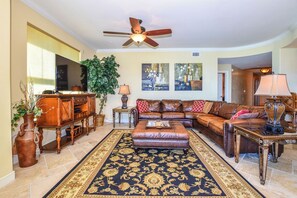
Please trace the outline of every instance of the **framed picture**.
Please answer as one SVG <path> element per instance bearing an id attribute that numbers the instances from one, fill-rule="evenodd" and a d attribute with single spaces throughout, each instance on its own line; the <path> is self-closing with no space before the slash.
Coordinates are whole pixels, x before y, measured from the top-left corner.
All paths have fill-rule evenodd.
<path id="1" fill-rule="evenodd" d="M 175 66 L 175 89 L 176 91 L 180 91 L 189 90 L 189 91 L 194 90 L 202 90 L 202 78 L 203 80 L 202 71 L 202 63 L 176 63 Z"/>
<path id="2" fill-rule="evenodd" d="M 168 91 L 169 89 L 169 63 L 145 63 L 143 64 L 142 65 L 142 90 L 145 91 Z"/>

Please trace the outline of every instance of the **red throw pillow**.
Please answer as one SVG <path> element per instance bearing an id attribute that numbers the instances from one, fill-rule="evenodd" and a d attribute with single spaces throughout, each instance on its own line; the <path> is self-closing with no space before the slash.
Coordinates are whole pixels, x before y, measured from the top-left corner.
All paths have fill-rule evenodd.
<path id="1" fill-rule="evenodd" d="M 244 114 L 249 113 L 249 110 L 245 109 L 243 109 L 239 111 L 234 115 L 230 118 L 230 120 L 234 120 L 238 118 L 239 116 Z"/>
<path id="2" fill-rule="evenodd" d="M 137 101 L 137 108 L 139 113 L 149 112 L 149 106 L 147 101 Z"/>
<path id="3" fill-rule="evenodd" d="M 193 104 L 192 111 L 193 112 L 203 112 L 203 110 L 205 102 L 204 100 L 195 100 Z"/>

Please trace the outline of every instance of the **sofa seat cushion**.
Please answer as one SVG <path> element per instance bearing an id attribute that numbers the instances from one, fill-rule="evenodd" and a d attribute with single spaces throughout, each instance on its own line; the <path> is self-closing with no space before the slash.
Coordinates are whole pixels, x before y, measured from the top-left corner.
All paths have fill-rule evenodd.
<path id="1" fill-rule="evenodd" d="M 224 123 L 225 119 L 220 117 L 218 117 L 218 118 L 209 122 L 209 127 L 208 125 L 209 129 L 210 129 L 217 134 L 223 136 L 224 132 L 223 126 L 224 128 Z"/>
<path id="2" fill-rule="evenodd" d="M 203 115 L 207 115 L 205 113 L 201 112 L 185 112 L 185 118 L 190 119 L 196 119 L 197 117 L 198 116 Z"/>
<path id="3" fill-rule="evenodd" d="M 165 119 L 180 119 L 185 118 L 185 114 L 182 112 L 163 112 L 162 114 L 162 118 Z"/>
<path id="4" fill-rule="evenodd" d="M 161 113 L 155 112 L 143 112 L 145 113 L 140 113 L 139 116 L 140 119 L 161 119 Z"/>
<path id="5" fill-rule="evenodd" d="M 206 127 L 208 127 L 210 121 L 214 120 L 218 118 L 219 117 L 212 114 L 206 114 L 204 115 L 198 115 L 197 118 L 197 122 L 202 125 Z"/>

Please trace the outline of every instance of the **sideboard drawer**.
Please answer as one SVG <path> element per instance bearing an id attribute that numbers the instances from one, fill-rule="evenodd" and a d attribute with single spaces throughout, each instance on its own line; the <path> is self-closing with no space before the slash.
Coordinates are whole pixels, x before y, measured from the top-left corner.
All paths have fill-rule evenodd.
<path id="1" fill-rule="evenodd" d="M 87 97 L 74 97 L 74 105 L 81 105 L 87 103 Z"/>

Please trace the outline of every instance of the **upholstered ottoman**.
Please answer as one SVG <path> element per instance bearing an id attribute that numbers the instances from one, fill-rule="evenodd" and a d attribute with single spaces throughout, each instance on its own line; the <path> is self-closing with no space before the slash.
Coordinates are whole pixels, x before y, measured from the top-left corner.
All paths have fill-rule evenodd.
<path id="1" fill-rule="evenodd" d="M 170 148 L 179 149 L 187 149 L 189 146 L 189 136 L 188 132 L 183 125 L 178 121 L 170 121 L 170 124 L 171 128 L 148 128 L 146 127 L 147 123 L 147 121 L 139 121 L 139 122 L 132 133 L 132 137 L 134 146 L 136 149 L 139 148 L 161 148 L 172 149 Z"/>

